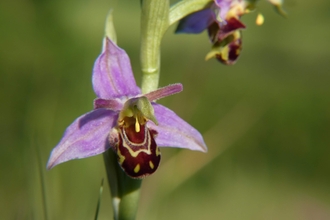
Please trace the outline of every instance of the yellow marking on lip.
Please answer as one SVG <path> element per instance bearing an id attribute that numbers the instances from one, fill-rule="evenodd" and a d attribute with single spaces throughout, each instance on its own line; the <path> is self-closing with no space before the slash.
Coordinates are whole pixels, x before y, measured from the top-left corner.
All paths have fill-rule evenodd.
<path id="1" fill-rule="evenodd" d="M 134 169 L 134 172 L 137 173 L 140 171 L 140 164 L 137 164 Z"/>
<path id="2" fill-rule="evenodd" d="M 149 165 L 151 169 L 154 169 L 154 165 L 151 160 L 150 162 L 149 160 Z"/>
<path id="3" fill-rule="evenodd" d="M 143 143 L 142 143 L 138 145 L 143 145 L 147 144 L 148 148 L 149 149 L 142 149 L 135 151 L 132 150 L 130 146 L 125 142 L 129 140 L 125 132 L 120 132 L 120 134 L 122 138 L 123 142 L 122 146 L 128 150 L 130 155 L 133 157 L 137 157 L 139 153 L 143 152 L 149 155 L 153 154 L 152 153 L 150 147 L 151 141 L 150 132 L 148 131 L 146 125 L 145 128 L 145 132 L 146 136 Z M 135 144 L 133 143 L 131 142 L 131 144 Z"/>
<path id="4" fill-rule="evenodd" d="M 136 115 L 135 129 L 135 130 L 137 133 L 140 132 L 140 125 L 137 117 Z"/>

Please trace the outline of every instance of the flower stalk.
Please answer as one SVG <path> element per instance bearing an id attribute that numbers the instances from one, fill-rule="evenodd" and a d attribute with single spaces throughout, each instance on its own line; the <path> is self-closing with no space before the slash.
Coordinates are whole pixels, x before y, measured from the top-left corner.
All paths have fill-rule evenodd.
<path id="1" fill-rule="evenodd" d="M 117 160 L 117 156 L 113 150 L 109 150 L 105 152 L 104 151 L 103 156 L 105 165 L 111 194 L 114 218 L 114 220 L 134 220 L 137 212 L 140 189 L 142 183 L 142 179 L 133 179 L 128 176 L 122 169 L 118 164 Z"/>
<path id="2" fill-rule="evenodd" d="M 160 46 L 162 38 L 167 29 L 169 25 L 169 0 L 145 0 L 142 2 L 141 25 L 141 50 L 140 54 L 141 58 L 142 80 L 142 87 L 141 85 L 142 93 L 144 94 L 157 89 L 159 84 L 160 64 Z"/>

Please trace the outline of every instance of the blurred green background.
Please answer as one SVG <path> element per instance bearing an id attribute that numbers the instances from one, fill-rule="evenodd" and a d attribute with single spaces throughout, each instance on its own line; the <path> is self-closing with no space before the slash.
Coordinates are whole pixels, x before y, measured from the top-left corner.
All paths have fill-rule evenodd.
<path id="1" fill-rule="evenodd" d="M 174 27 L 170 28 L 164 38 L 162 46 L 162 66 L 160 86 L 181 81 L 184 86 L 184 92 L 160 101 L 202 132 L 209 149 L 207 154 L 167 148 L 162 149 L 163 159 L 159 170 L 143 182 L 140 205 L 137 219 L 199 219 L 303 219 L 330 219 L 330 67 L 330 29 L 330 2 L 326 0 L 310 1 L 287 0 L 285 6 L 289 18 L 280 17 L 266 1 L 260 2 L 258 10 L 265 14 L 265 23 L 261 27 L 254 24 L 257 12 L 242 17 L 248 28 L 243 33 L 243 50 L 237 65 L 227 67 L 214 60 L 205 62 L 204 58 L 210 47 L 206 33 L 199 35 L 173 35 Z M 119 45 L 129 53 L 138 84 L 141 78 L 139 59 L 140 23 L 139 1 L 74 0 L 70 1 L 17 0 L 0 2 L 0 101 L 1 105 L 0 124 L 1 151 L 0 156 L 0 219 L 44 219 L 41 182 L 44 178 L 47 212 L 49 219 L 93 219 L 96 207 L 101 179 L 106 177 L 101 156 L 67 162 L 49 171 L 45 169 L 50 151 L 59 141 L 66 127 L 78 116 L 92 109 L 92 102 L 95 97 L 91 85 L 91 75 L 94 61 L 100 52 L 106 15 L 110 8 L 114 8 L 114 18 Z M 105 185 L 99 219 L 112 219 L 112 212 L 108 186 Z M 37 160 L 39 151 L 41 166 Z"/>

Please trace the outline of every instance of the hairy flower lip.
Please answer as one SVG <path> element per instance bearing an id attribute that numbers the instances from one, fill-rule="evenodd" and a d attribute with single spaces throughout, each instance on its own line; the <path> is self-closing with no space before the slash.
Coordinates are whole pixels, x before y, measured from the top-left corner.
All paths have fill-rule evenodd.
<path id="1" fill-rule="evenodd" d="M 94 66 L 92 81 L 94 90 L 97 97 L 94 101 L 94 110 L 79 117 L 67 128 L 62 138 L 58 144 L 52 151 L 47 166 L 48 170 L 61 163 L 74 159 L 85 158 L 103 153 L 111 147 L 108 141 L 109 135 L 114 141 L 117 137 L 110 133 L 118 124 L 118 116 L 124 105 L 127 100 L 143 96 L 147 97 L 154 109 L 154 114 L 159 124 L 156 126 L 153 122 L 147 121 L 147 127 L 157 132 L 156 142 L 159 147 L 175 147 L 206 152 L 207 148 L 201 134 L 194 128 L 169 109 L 161 105 L 154 102 L 159 99 L 182 91 L 182 84 L 173 84 L 159 89 L 146 94 L 141 94 L 141 90 L 136 84 L 128 56 L 125 51 L 120 48 L 106 37 L 104 48 L 101 54 L 97 59 Z"/>

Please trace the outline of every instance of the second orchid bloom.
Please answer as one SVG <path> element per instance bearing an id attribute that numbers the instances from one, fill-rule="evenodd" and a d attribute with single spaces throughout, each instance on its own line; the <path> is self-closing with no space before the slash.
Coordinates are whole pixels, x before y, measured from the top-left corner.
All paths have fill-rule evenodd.
<path id="1" fill-rule="evenodd" d="M 171 110 L 159 104 L 155 103 L 156 100 L 182 91 L 182 84 L 176 84 L 170 85 L 146 94 L 141 94 L 141 90 L 136 84 L 132 71 L 130 61 L 125 51 L 120 48 L 109 39 L 105 39 L 103 51 L 96 61 L 93 72 L 93 88 L 98 98 L 94 102 L 94 110 L 79 117 L 67 128 L 61 140 L 56 147 L 52 150 L 47 167 L 49 169 L 61 163 L 74 159 L 84 158 L 100 154 L 111 148 L 117 153 L 119 164 L 126 173 L 133 178 L 142 178 L 155 172 L 160 162 L 160 151 L 158 147 L 175 147 L 206 152 L 207 148 L 201 135 L 198 131 L 178 116 Z"/>
<path id="2" fill-rule="evenodd" d="M 240 21 L 241 16 L 255 9 L 257 0 L 215 0 L 204 9 L 191 14 L 181 19 L 175 33 L 188 33 L 197 34 L 207 30 L 208 32 L 209 38 L 212 44 L 212 50 L 206 55 L 206 59 L 215 58 L 224 64 L 229 65 L 235 64 L 242 50 L 242 30 L 246 28 L 244 24 Z M 267 0 L 272 4 L 273 4 L 279 13 L 284 14 L 282 7 L 282 0 Z M 258 25 L 262 24 L 263 18 L 260 13 L 256 22 Z"/>

